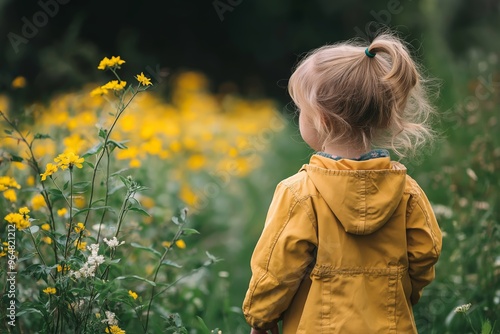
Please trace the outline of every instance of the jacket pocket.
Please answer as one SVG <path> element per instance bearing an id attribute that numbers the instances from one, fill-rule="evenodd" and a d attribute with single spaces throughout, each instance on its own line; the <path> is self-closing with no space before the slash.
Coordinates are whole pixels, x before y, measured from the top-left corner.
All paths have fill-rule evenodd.
<path id="1" fill-rule="evenodd" d="M 407 302 L 401 280 L 402 274 L 405 270 L 396 266 L 380 269 L 346 268 L 337 269 L 317 266 L 311 273 L 312 283 L 311 293 L 317 292 L 318 304 L 317 323 L 319 327 L 318 333 L 413 333 L 411 321 L 407 323 L 406 319 L 411 319 L 411 308 L 405 312 L 410 314 L 403 314 L 395 306 Z M 397 330 L 399 326 L 407 329 L 402 331 Z M 318 289 L 313 288 L 316 284 Z"/>

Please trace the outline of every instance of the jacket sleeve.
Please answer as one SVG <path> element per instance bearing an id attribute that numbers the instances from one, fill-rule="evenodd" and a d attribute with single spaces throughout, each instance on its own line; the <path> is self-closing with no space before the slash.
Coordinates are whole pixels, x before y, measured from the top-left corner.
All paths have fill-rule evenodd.
<path id="1" fill-rule="evenodd" d="M 408 214 L 407 227 L 407 242 L 409 266 L 409 273 L 412 287 L 411 302 L 413 305 L 417 303 L 421 297 L 423 288 L 432 282 L 435 277 L 435 270 L 434 266 L 440 256 L 442 244 L 442 235 L 431 206 L 427 198 L 421 189 L 418 187 L 418 194 L 414 197 L 413 210 Z"/>
<path id="2" fill-rule="evenodd" d="M 268 212 L 264 229 L 252 255 L 251 264 L 252 275 L 243 305 L 243 312 L 249 325 L 257 329 L 267 329 L 277 322 L 283 313 L 288 307 L 310 265 L 314 260 L 314 250 L 317 244 L 317 238 L 314 219 L 312 212 L 304 200 L 297 199 L 293 192 L 281 182 L 277 188 Z"/>

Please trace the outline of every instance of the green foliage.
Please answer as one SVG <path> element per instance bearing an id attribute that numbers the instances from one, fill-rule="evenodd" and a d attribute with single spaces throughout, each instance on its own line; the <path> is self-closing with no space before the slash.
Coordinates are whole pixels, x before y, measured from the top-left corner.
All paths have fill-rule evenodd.
<path id="1" fill-rule="evenodd" d="M 185 239 L 200 233 L 196 229 L 188 227 L 187 208 L 183 208 L 172 219 L 163 236 L 169 235 L 169 239 L 161 245 L 152 245 L 150 240 L 132 232 L 130 222 L 141 216 L 150 216 L 150 212 L 141 205 L 140 195 L 149 189 L 121 170 L 113 172 L 113 151 L 126 148 L 123 143 L 110 138 L 117 122 L 135 96 L 148 88 L 141 84 L 115 90 L 116 108 L 110 127 L 98 131 L 99 143 L 81 157 L 70 151 L 58 155 L 43 171 L 40 166 L 41 157 L 35 155 L 33 147 L 37 141 L 50 139 L 49 135 L 33 134 L 24 131 L 0 110 L 0 115 L 7 126 L 5 140 L 13 140 L 20 144 L 16 148 L 21 152 L 27 152 L 23 158 L 2 149 L 1 154 L 10 158 L 8 163 L 0 166 L 3 172 L 16 177 L 23 174 L 10 165 L 26 162 L 35 176 L 32 187 L 21 187 L 12 176 L 1 176 L 0 189 L 2 193 L 0 213 L 6 224 L 2 224 L 0 231 L 2 241 L 0 279 L 5 283 L 14 274 L 17 278 L 2 289 L 2 305 L 0 313 L 0 328 L 1 332 L 80 333 L 149 333 L 165 332 L 170 333 L 188 333 L 179 315 L 170 311 L 173 307 L 169 294 L 182 287 L 183 281 L 208 268 L 220 260 L 207 252 L 206 256 L 191 254 L 192 260 L 180 253 L 186 248 Z M 116 71 L 120 66 L 108 67 L 120 82 Z M 22 189 L 17 200 L 16 192 L 8 193 L 14 189 Z M 77 205 L 77 198 L 86 198 L 86 202 Z M 26 207 L 18 208 L 17 203 L 28 204 L 31 210 Z M 195 280 L 200 283 L 204 278 L 199 276 Z M 34 214 L 36 218 L 32 218 L 27 214 Z"/>

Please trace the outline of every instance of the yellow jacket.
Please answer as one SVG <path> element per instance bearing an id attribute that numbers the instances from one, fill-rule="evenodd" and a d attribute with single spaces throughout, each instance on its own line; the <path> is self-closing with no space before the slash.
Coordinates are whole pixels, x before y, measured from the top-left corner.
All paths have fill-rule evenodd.
<path id="1" fill-rule="evenodd" d="M 354 334 L 377 333 L 417 333 L 411 307 L 418 302 L 423 288 L 434 279 L 434 266 L 440 254 L 442 242 L 441 233 L 427 197 L 415 181 L 407 175 L 405 166 L 386 158 L 358 161 L 344 159 L 337 161 L 315 154 L 299 172 L 278 185 L 268 213 L 264 229 L 254 251 L 251 262 L 252 276 L 243 305 L 243 311 L 247 321 L 253 328 L 266 329 L 282 318 L 284 334 L 304 333 L 309 334 L 331 333 Z"/>

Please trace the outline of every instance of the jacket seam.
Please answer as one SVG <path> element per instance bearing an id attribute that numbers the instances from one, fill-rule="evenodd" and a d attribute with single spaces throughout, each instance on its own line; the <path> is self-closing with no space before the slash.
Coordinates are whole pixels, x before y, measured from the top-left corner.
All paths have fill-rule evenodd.
<path id="1" fill-rule="evenodd" d="M 253 301 L 254 294 L 257 287 L 263 279 L 267 276 L 271 276 L 276 279 L 273 275 L 270 275 L 269 268 L 270 263 L 274 249 L 281 235 L 286 227 L 290 221 L 291 214 L 299 202 L 297 200 L 295 196 L 293 196 L 294 202 L 290 206 L 287 217 L 286 221 L 284 222 L 269 248 L 269 253 L 266 260 L 263 272 L 259 278 L 254 284 L 250 294 L 250 298 L 248 304 L 247 309 L 251 308 Z M 286 189 L 290 189 L 286 186 L 285 184 Z M 251 317 L 254 319 L 256 318 Z M 292 194 L 293 195 L 293 191 Z"/>
<path id="2" fill-rule="evenodd" d="M 437 239 L 435 234 L 432 228 L 427 210 L 424 210 L 419 200 L 417 203 L 417 204 L 424 215 L 425 217 L 425 223 L 429 230 L 432 237 L 433 247 L 435 254 L 438 255 L 439 253 L 438 249 L 437 248 L 436 239 Z"/>
<path id="3" fill-rule="evenodd" d="M 305 201 L 311 198 L 315 195 L 307 194 L 300 196 L 296 188 L 291 184 L 283 183 L 284 186 L 289 190 L 297 204 L 299 204 L 304 210 L 313 228 L 317 231 L 317 227 L 315 218 L 312 214 L 310 209 L 309 211 L 309 206 L 305 203 Z M 292 208 L 289 213 L 290 215 L 290 212 L 294 210 Z M 309 177 L 306 178 L 309 180 Z"/>

